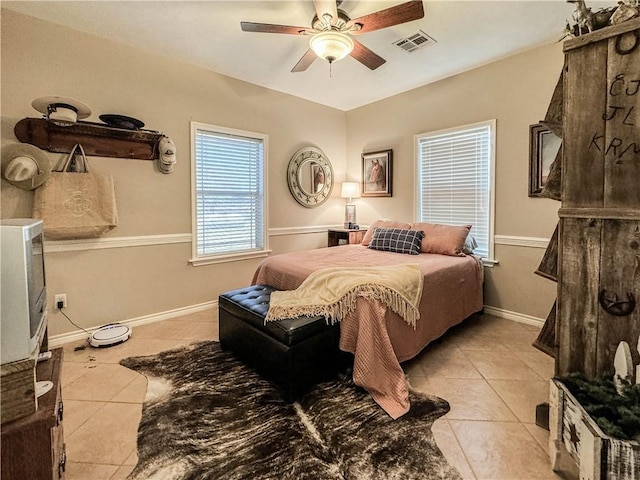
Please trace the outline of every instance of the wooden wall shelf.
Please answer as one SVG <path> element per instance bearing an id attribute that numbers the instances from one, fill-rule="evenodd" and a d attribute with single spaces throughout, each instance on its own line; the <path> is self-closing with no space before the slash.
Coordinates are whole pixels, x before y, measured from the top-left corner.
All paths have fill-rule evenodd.
<path id="1" fill-rule="evenodd" d="M 159 151 L 158 144 L 163 135 L 162 133 L 143 130 L 130 130 L 111 127 L 107 125 L 88 122 L 80 122 L 67 126 L 58 125 L 43 118 L 24 118 L 17 123 L 14 129 L 15 135 L 21 142 L 31 144 L 48 151 L 58 153 L 69 153 L 78 142 L 82 145 L 86 154 L 90 156 L 96 156 L 131 159 L 152 160 L 159 158 Z"/>

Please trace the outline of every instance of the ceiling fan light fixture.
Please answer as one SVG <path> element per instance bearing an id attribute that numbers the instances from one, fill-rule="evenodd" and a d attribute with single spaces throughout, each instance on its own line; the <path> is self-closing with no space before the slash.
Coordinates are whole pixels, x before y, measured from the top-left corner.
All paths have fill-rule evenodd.
<path id="1" fill-rule="evenodd" d="M 310 40 L 309 46 L 317 56 L 331 63 L 342 59 L 351 53 L 354 47 L 354 43 L 350 37 L 346 34 L 334 31 L 326 31 L 315 34 Z"/>

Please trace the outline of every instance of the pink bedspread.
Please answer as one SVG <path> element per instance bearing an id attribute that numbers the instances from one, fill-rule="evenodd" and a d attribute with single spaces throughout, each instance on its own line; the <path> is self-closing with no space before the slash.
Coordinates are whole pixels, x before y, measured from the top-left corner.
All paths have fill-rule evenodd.
<path id="1" fill-rule="evenodd" d="M 409 410 L 408 387 L 400 363 L 414 357 L 430 342 L 439 337 L 449 328 L 483 308 L 482 288 L 483 272 L 481 261 L 472 256 L 458 257 L 433 254 L 408 255 L 374 250 L 358 245 L 344 245 L 335 247 L 288 253 L 271 257 L 262 262 L 254 274 L 253 284 L 266 284 L 281 290 L 295 290 L 309 274 L 321 268 L 341 266 L 374 266 L 418 263 L 424 275 L 424 288 L 419 308 L 421 316 L 414 329 L 396 314 L 378 301 L 360 298 L 355 312 L 341 320 L 341 332 L 340 349 L 354 354 L 354 382 L 368 390 L 376 402 L 393 418 L 397 418 Z"/>

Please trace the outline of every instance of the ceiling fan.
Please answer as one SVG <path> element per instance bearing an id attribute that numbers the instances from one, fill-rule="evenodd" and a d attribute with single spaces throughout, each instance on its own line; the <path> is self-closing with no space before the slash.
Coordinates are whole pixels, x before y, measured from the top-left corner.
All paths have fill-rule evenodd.
<path id="1" fill-rule="evenodd" d="M 349 55 L 373 71 L 387 61 L 358 41 L 353 36 L 397 25 L 422 18 L 424 15 L 423 0 L 406 2 L 398 5 L 353 19 L 344 11 L 338 8 L 343 0 L 314 0 L 316 13 L 311 22 L 311 27 L 304 27 L 248 22 L 241 22 L 242 30 L 248 32 L 274 33 L 311 36 L 308 50 L 293 68 L 291 72 L 301 72 L 306 70 L 314 61 L 318 57 L 332 63 Z"/>

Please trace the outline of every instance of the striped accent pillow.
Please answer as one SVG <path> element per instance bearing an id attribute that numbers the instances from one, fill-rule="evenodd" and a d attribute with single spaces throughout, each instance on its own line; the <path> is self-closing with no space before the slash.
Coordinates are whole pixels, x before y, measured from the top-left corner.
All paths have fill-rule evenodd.
<path id="1" fill-rule="evenodd" d="M 424 232 L 417 230 L 413 230 L 393 228 L 376 228 L 368 247 L 372 249 L 398 253 L 416 255 L 420 254 L 422 240 L 424 236 Z"/>

